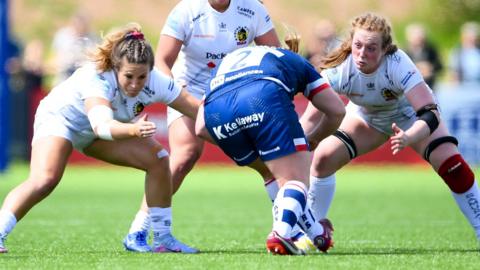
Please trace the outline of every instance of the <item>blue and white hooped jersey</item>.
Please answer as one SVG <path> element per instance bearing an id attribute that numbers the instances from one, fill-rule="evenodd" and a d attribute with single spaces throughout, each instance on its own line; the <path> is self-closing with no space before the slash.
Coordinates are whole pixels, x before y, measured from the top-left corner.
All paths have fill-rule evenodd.
<path id="1" fill-rule="evenodd" d="M 327 82 L 306 59 L 297 54 L 285 49 L 262 46 L 255 46 L 238 49 L 227 55 L 213 72 L 213 75 L 206 92 L 206 100 L 211 99 L 223 92 L 231 90 L 256 80 L 268 80 L 274 82 L 287 92 L 291 98 L 301 91 L 306 97 L 310 99 L 318 92 L 329 87 Z"/>

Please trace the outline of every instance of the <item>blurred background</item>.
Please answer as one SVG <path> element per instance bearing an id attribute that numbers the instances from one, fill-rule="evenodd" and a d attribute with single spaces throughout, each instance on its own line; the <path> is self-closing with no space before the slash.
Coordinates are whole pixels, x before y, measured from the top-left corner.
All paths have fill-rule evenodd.
<path id="1" fill-rule="evenodd" d="M 474 0 L 338 0 L 334 1 L 278 0 L 263 0 L 280 36 L 284 35 L 285 27 L 295 29 L 302 37 L 301 53 L 313 63 L 321 56 L 341 41 L 353 17 L 367 11 L 379 13 L 387 17 L 392 23 L 396 43 L 411 56 L 438 98 L 443 111 L 443 117 L 447 122 L 454 136 L 459 137 L 461 153 L 473 164 L 480 164 L 480 105 L 480 51 L 479 46 L 480 0 Z M 0 69 L 0 171 L 5 170 L 10 161 L 28 162 L 34 113 L 39 100 L 82 63 L 85 51 L 93 46 L 111 29 L 135 21 L 141 24 L 148 40 L 155 47 L 167 15 L 178 0 L 139 0 L 135 1 L 111 0 L 1 0 L 0 32 L 1 43 L 0 64 L 6 68 Z M 407 150 L 394 160 L 385 146 L 376 152 L 361 158 L 357 162 L 370 162 L 423 163 L 421 159 L 414 156 Z M 165 107 L 154 106 L 148 109 L 160 128 L 157 136 L 160 141 L 166 143 Z M 208 146 L 200 162 L 229 162 L 224 155 L 213 146 Z M 76 152 L 71 159 L 71 163 L 94 162 Z M 306 104 L 299 101 L 298 108 L 300 113 Z"/>

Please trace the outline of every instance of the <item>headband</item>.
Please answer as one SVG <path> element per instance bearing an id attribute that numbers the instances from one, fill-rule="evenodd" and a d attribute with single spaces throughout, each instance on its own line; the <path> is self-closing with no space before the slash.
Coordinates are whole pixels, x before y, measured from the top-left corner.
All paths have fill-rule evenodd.
<path id="1" fill-rule="evenodd" d="M 125 40 L 129 40 L 133 39 L 138 40 L 144 40 L 144 34 L 136 30 L 131 32 L 130 32 L 125 35 Z"/>

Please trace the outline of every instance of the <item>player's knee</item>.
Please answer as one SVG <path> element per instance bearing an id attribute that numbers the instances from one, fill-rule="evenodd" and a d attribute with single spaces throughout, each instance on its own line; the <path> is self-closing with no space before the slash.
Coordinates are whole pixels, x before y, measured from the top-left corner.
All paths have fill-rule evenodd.
<path id="1" fill-rule="evenodd" d="M 458 146 L 458 141 L 455 137 L 451 136 L 444 136 L 433 140 L 428 144 L 424 151 L 424 152 L 423 156 L 425 160 L 430 162 L 430 156 L 431 154 L 436 148 L 445 143 L 451 143 L 457 146 Z"/>
<path id="2" fill-rule="evenodd" d="M 465 161 L 460 154 L 456 154 L 446 159 L 442 164 L 439 169 L 438 174 L 443 178 L 445 182 L 453 192 L 461 194 L 467 191 L 471 188 L 474 183 L 474 174 L 467 163 Z"/>
<path id="3" fill-rule="evenodd" d="M 201 151 L 197 149 L 188 149 L 190 150 L 174 153 L 176 154 L 172 156 L 170 160 L 171 166 L 173 171 L 187 172 L 191 170 L 200 157 L 201 155 Z"/>
<path id="4" fill-rule="evenodd" d="M 29 180 L 33 188 L 35 194 L 42 197 L 46 197 L 47 196 L 55 189 L 59 182 L 61 177 L 55 174 L 51 173 L 45 173 Z"/>
<path id="5" fill-rule="evenodd" d="M 336 167 L 332 163 L 332 158 L 328 155 L 324 153 L 321 153 L 317 155 L 316 154 L 312 162 L 310 170 L 310 174 L 315 176 L 324 177 L 332 174 L 336 171 Z"/>

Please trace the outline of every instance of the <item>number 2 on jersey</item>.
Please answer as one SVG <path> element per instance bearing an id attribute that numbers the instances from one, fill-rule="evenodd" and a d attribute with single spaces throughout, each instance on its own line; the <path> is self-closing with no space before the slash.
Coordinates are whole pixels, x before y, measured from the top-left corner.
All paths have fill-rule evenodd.
<path id="1" fill-rule="evenodd" d="M 216 75 L 225 74 L 229 72 L 233 72 L 244 68 L 251 67 L 255 67 L 259 66 L 263 58 L 267 53 L 272 53 L 278 57 L 282 57 L 283 53 L 273 48 L 269 48 L 268 50 L 252 50 L 252 48 L 246 47 L 247 48 L 240 49 L 229 55 L 223 59 L 219 68 Z"/>

